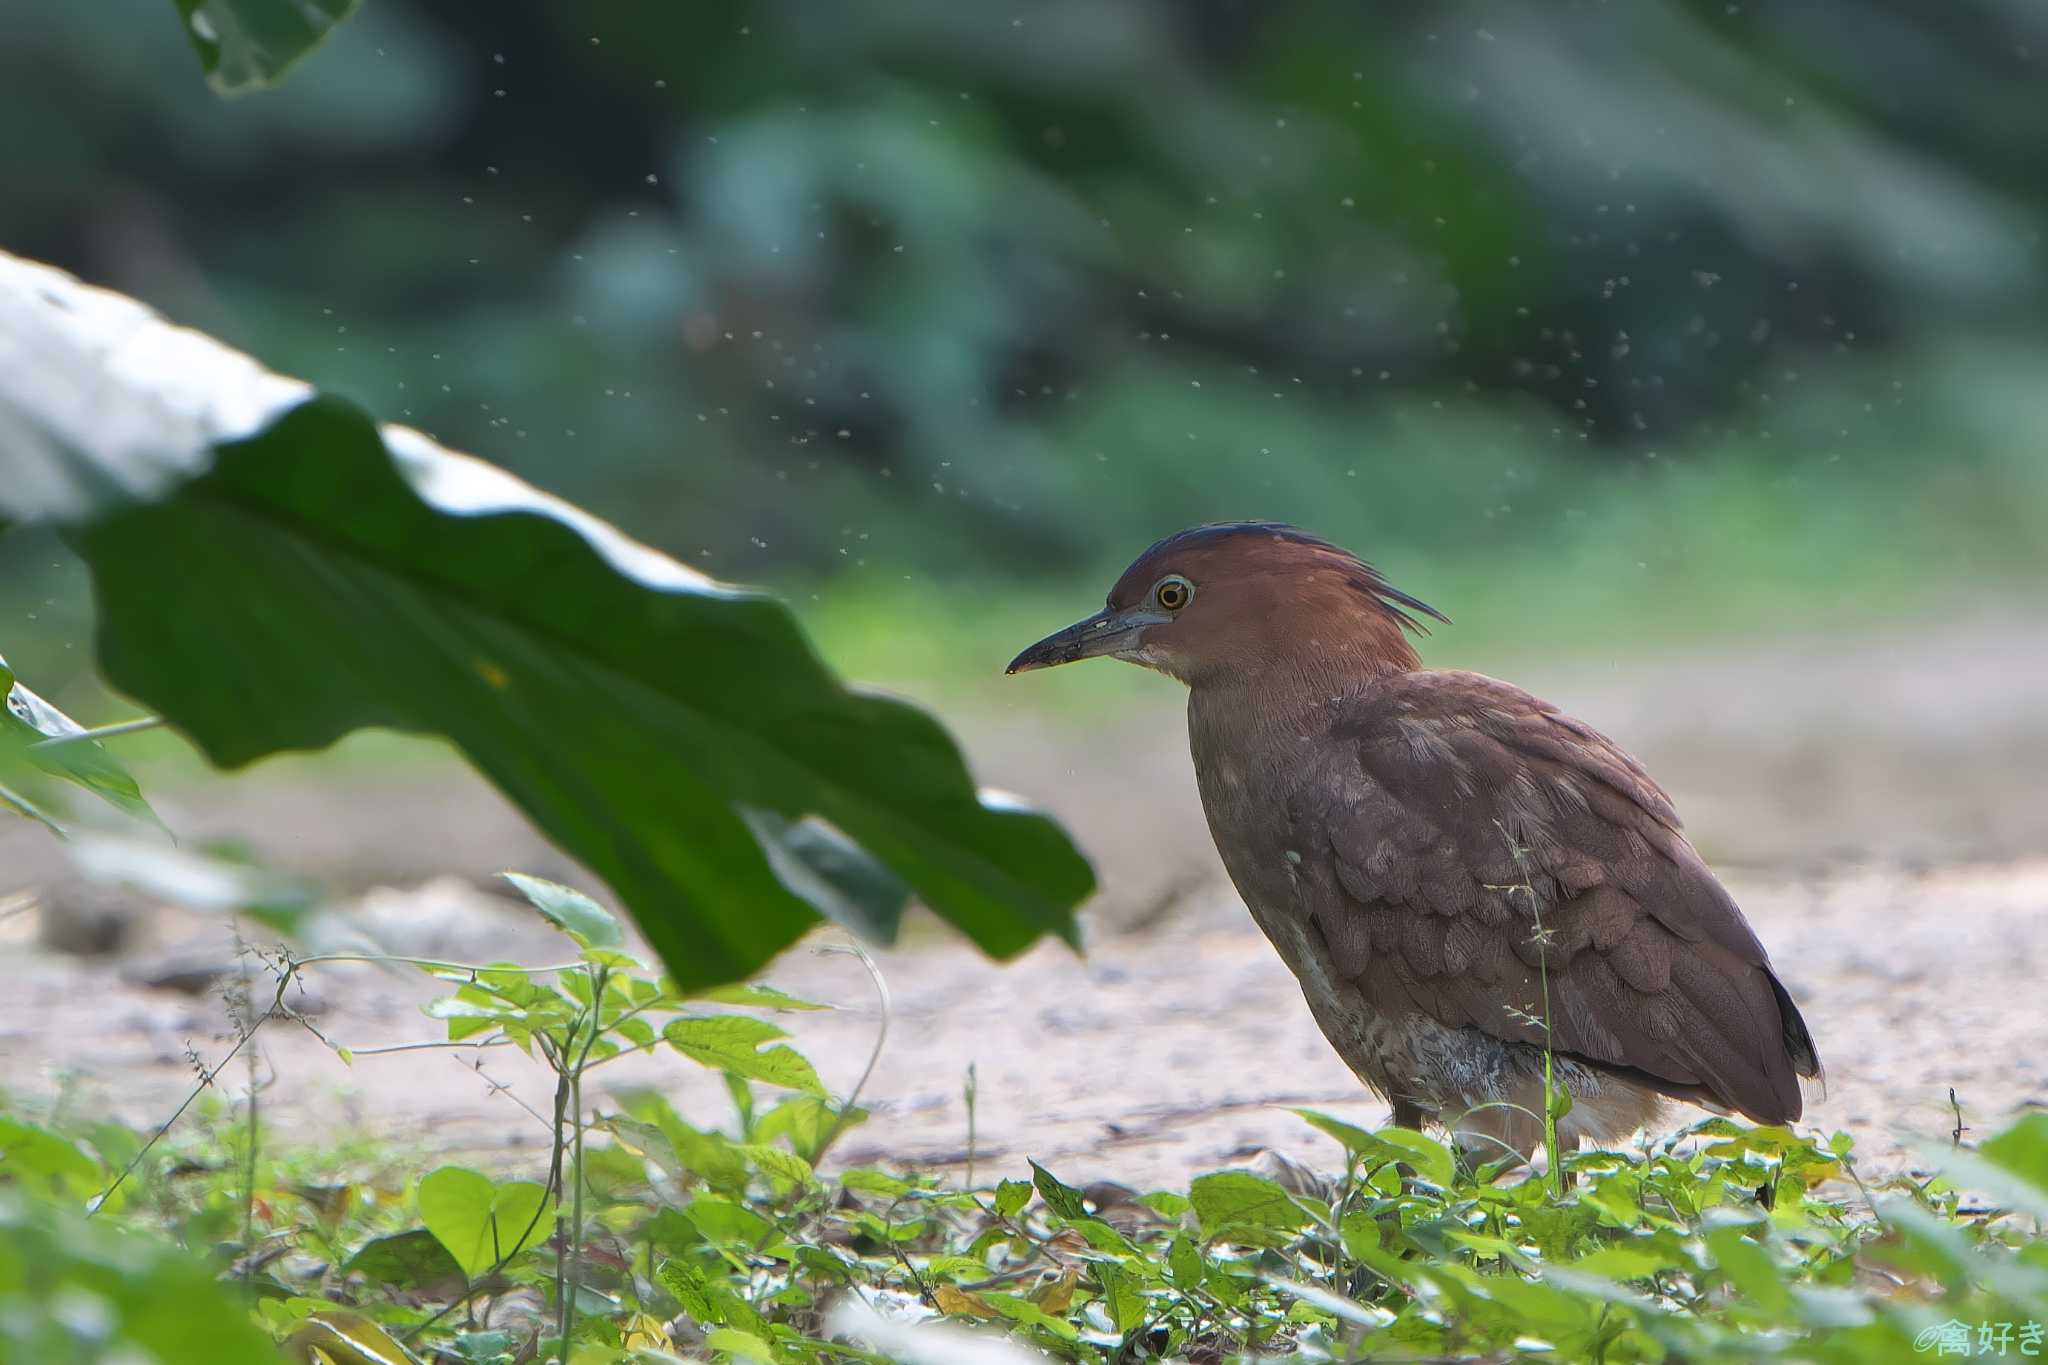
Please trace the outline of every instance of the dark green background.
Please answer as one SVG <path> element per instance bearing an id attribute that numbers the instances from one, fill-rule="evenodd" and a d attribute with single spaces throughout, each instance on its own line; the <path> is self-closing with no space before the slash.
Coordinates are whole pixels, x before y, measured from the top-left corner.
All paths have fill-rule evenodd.
<path id="1" fill-rule="evenodd" d="M 1637 596 L 1727 577 L 1739 620 L 1777 596 L 1890 600 L 1912 585 L 2038 572 L 2042 473 L 2048 12 L 2027 1 L 1765 4 L 1046 3 L 931 0 L 882 4 L 370 0 L 275 91 L 224 101 L 207 89 L 168 0 L 15 7 L 0 46 L 0 126 L 8 129 L 0 244 L 134 294 L 327 389 L 502 463 L 716 574 L 825 596 L 825 606 L 934 596 L 965 618 L 1033 583 L 1070 599 L 1156 535 L 1202 518 L 1294 518 L 1367 551 L 1466 624 L 1488 586 L 1537 565 L 1571 592 L 1638 572 Z M 0 560 L 16 588 L 45 556 L 16 544 Z M 16 650 L 59 688 L 33 641 Z"/>

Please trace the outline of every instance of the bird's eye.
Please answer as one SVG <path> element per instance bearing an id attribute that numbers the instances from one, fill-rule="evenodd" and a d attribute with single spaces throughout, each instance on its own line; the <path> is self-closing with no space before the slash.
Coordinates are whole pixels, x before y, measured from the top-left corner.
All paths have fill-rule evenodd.
<path id="1" fill-rule="evenodd" d="M 1184 579 L 1177 577 L 1170 577 L 1160 582 L 1155 591 L 1155 599 L 1158 605 L 1165 610 L 1177 612 L 1188 604 L 1193 595 L 1193 586 Z"/>

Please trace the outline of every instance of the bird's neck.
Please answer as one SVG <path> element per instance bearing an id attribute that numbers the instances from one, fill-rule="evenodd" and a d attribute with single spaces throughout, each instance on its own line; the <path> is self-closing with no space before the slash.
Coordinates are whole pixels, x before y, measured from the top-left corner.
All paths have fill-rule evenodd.
<path id="1" fill-rule="evenodd" d="M 1402 636 L 1395 635 L 1399 651 L 1389 651 L 1384 640 L 1364 642 L 1349 638 L 1324 644 L 1311 640 L 1235 669 L 1190 678 L 1189 716 L 1193 732 L 1248 737 L 1260 732 L 1298 730 L 1305 719 L 1382 679 L 1419 668 L 1420 659 Z"/>

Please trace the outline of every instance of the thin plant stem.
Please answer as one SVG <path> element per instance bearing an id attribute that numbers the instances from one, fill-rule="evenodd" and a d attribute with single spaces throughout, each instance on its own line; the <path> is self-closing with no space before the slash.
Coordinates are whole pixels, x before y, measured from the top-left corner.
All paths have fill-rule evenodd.
<path id="1" fill-rule="evenodd" d="M 288 971 L 280 980 L 276 997 L 265 1013 L 249 1024 L 226 1054 L 213 1067 L 204 1069 L 199 1080 L 169 1117 L 161 1124 L 105 1189 L 90 1202 L 84 1215 L 88 1219 L 96 1215 L 120 1188 L 158 1142 L 166 1135 L 203 1091 L 212 1084 L 219 1072 L 235 1058 L 268 1020 L 283 1011 L 279 1003 L 290 975 Z"/>
<path id="2" fill-rule="evenodd" d="M 663 1040 L 662 1035 L 658 1032 L 649 1043 L 632 1045 L 610 1055 L 588 1063 L 584 1070 L 593 1069 L 623 1057 L 644 1053 L 651 1053 L 657 1050 Z M 633 1007 L 619 1016 L 605 1031 L 615 1033 L 627 1021 L 657 1010 L 676 1010 L 678 1006 L 668 1003 L 651 1003 Z"/>
<path id="3" fill-rule="evenodd" d="M 964 1099 L 967 1117 L 966 1186 L 971 1191 L 974 1187 L 974 1176 L 976 1153 L 976 1138 L 977 1076 L 975 1063 L 969 1062 L 964 1087 Z"/>
<path id="4" fill-rule="evenodd" d="M 144 731 L 164 726 L 167 722 L 161 717 L 146 717 L 55 736 L 40 740 L 27 746 L 27 751 L 32 753 Z"/>
<path id="5" fill-rule="evenodd" d="M 1554 1043 L 1551 1028 L 1551 1006 L 1547 970 L 1547 940 L 1539 945 L 1539 975 L 1541 984 L 1544 1027 L 1544 1107 L 1543 1112 L 1544 1138 L 1549 1167 L 1551 1191 L 1554 1198 L 1562 1202 L 1565 1193 L 1564 1172 L 1558 1129 L 1558 1084 L 1554 1072 Z M 1544 933 L 1539 910 L 1535 911 L 1539 937 Z M 1536 900 L 1531 887 L 1532 906 Z"/>
<path id="6" fill-rule="evenodd" d="M 254 1269 L 254 1257 L 250 1254 L 254 1243 L 255 1188 L 260 1142 L 260 1113 L 257 1065 L 259 1051 L 252 1048 L 245 1054 L 248 1079 L 247 1114 L 247 1133 L 248 1151 L 244 1174 L 242 1258 L 245 1284 Z M 240 958 L 240 975 L 234 989 L 237 1008 L 246 1017 L 250 1002 L 248 962 L 244 953 Z M 235 929 L 237 947 L 242 946 L 239 925 Z"/>
<path id="7" fill-rule="evenodd" d="M 600 966 L 585 966 L 591 983 L 588 1035 L 577 1050 L 578 1037 L 582 1032 L 583 1017 L 580 1013 L 569 1028 L 567 1045 L 559 1055 L 562 1068 L 557 1107 L 557 1199 L 560 1209 L 560 1127 L 564 1087 L 573 1124 L 573 1149 L 570 1162 L 570 1174 L 574 1184 L 568 1199 L 571 1209 L 569 1225 L 557 1251 L 558 1333 L 564 1360 L 569 1354 L 569 1335 L 575 1321 L 574 1298 L 581 1281 L 585 1125 L 582 1120 L 581 1079 L 591 1051 L 604 1031 L 602 1016 L 610 969 Z M 568 1054 L 577 1048 L 573 1062 Z"/>
<path id="8" fill-rule="evenodd" d="M 250 1022 L 234 1044 L 213 1067 L 205 1069 L 199 1081 L 102 1192 L 89 1205 L 85 1217 L 94 1216 L 178 1121 L 225 1066 L 237 1056 L 262 1026 L 275 1016 L 299 1017 L 282 1003 L 287 989 L 305 967 L 336 962 L 389 963 L 473 974 L 490 969 L 536 974 L 586 968 L 582 961 L 536 967 L 477 964 L 399 955 L 377 954 L 329 953 L 282 960 L 272 1001 L 263 1014 Z M 554 1188 L 559 1192 L 559 1160 L 557 1156 Z"/>
<path id="9" fill-rule="evenodd" d="M 534 966 L 505 963 L 483 964 L 390 954 L 325 953 L 292 960 L 295 968 L 328 963 L 346 962 L 405 965 L 431 970 L 458 972 L 473 975 L 486 971 L 500 971 L 533 975 L 580 969 L 588 965 L 580 961 Z"/>
<path id="10" fill-rule="evenodd" d="M 565 1059 L 561 1059 L 561 1065 L 557 1065 L 557 1082 L 551 1143 L 550 1170 L 547 1186 L 557 1200 L 557 1249 L 555 1282 L 557 1298 L 557 1319 L 558 1335 L 564 1343 L 563 1358 L 566 1359 L 567 1315 L 567 1259 L 562 1253 L 562 1232 L 559 1213 L 561 1203 L 564 1154 L 564 1121 L 571 1097 L 571 1090 Z M 558 1061 L 553 1050 L 544 1046 L 543 1051 L 552 1065 Z"/>
<path id="11" fill-rule="evenodd" d="M 582 1238 L 584 1211 L 584 1126 L 578 1121 L 574 1130 L 572 1209 L 570 1232 L 570 1264 L 569 1291 L 566 1301 L 566 1323 L 563 1335 L 563 1351 L 565 1360 L 568 1354 L 567 1327 L 574 1322 L 575 1296 L 580 1287 L 582 1271 Z M 582 1113 L 580 1072 L 571 1079 L 572 1106 L 574 1113 Z"/>
<path id="12" fill-rule="evenodd" d="M 881 1017 L 875 1041 L 864 1069 L 836 1115 L 833 1124 L 816 1148 L 814 1156 L 819 1161 L 841 1135 L 848 1119 L 879 1061 L 887 1038 L 893 1010 L 892 996 L 885 978 L 870 954 L 857 942 L 850 941 L 844 945 L 825 945 L 817 951 L 848 953 L 857 957 L 867 971 L 877 991 Z"/>
<path id="13" fill-rule="evenodd" d="M 1524 891 L 1528 896 L 1535 929 L 1532 939 L 1538 950 L 1539 979 L 1541 991 L 1541 1027 L 1543 1034 L 1543 1132 L 1553 1198 L 1562 1201 L 1565 1193 L 1564 1172 L 1557 1125 L 1559 1085 L 1555 1073 L 1554 1037 L 1547 967 L 1549 937 L 1541 916 L 1541 902 L 1529 872 L 1526 851 L 1502 823 L 1496 819 L 1495 824 L 1507 841 L 1522 881 L 1508 889 Z"/>
<path id="14" fill-rule="evenodd" d="M 352 1056 L 371 1056 L 421 1050 L 460 1050 L 479 1049 L 514 1045 L 512 1039 L 500 1037 L 481 1041 L 461 1040 L 435 1040 L 364 1047 L 349 1046 L 344 1049 Z"/>

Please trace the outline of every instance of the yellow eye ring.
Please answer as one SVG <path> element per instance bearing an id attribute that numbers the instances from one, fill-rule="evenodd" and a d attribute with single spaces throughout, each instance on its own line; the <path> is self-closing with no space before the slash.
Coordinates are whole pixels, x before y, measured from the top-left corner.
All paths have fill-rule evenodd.
<path id="1" fill-rule="evenodd" d="M 1184 579 L 1177 577 L 1170 577 L 1157 584 L 1154 595 L 1157 605 L 1165 610 L 1176 612 L 1185 607 L 1192 599 L 1194 587 Z"/>

